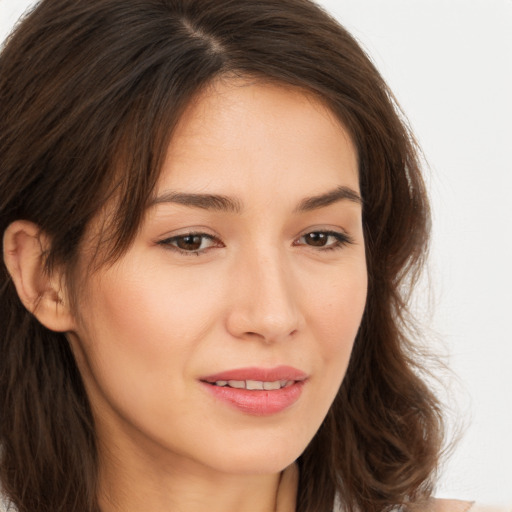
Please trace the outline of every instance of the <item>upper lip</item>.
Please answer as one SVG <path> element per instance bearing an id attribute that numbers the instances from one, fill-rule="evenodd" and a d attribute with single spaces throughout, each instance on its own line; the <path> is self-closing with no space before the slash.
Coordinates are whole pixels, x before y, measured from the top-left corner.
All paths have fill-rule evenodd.
<path id="1" fill-rule="evenodd" d="M 307 377 L 306 373 L 293 367 L 283 365 L 272 368 L 268 368 L 250 367 L 234 369 L 224 371 L 203 377 L 200 380 L 211 383 L 219 381 L 224 381 L 235 380 L 239 381 L 250 380 L 266 382 L 273 382 L 282 380 L 291 381 L 304 381 Z"/>

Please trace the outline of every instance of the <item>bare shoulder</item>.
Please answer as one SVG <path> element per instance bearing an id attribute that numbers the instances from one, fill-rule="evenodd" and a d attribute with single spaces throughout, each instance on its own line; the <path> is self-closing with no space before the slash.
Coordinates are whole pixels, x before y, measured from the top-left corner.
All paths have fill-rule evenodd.
<path id="1" fill-rule="evenodd" d="M 435 499 L 433 498 L 424 503 L 416 505 L 410 508 L 411 512 L 468 512 L 473 508 L 474 503 L 470 501 L 455 500 L 449 499 Z"/>
<path id="2" fill-rule="evenodd" d="M 482 505 L 469 501 L 446 499 L 430 499 L 427 503 L 411 508 L 411 512 L 512 512 L 512 509 L 504 507 L 495 507 Z"/>

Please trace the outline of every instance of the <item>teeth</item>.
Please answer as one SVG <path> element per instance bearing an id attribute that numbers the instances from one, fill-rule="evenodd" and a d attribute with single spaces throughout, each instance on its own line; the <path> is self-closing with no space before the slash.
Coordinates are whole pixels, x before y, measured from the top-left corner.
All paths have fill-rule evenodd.
<path id="1" fill-rule="evenodd" d="M 248 380 L 246 382 L 246 389 L 251 390 L 263 390 L 264 388 L 264 383 L 260 381 Z"/>
<path id="2" fill-rule="evenodd" d="M 246 383 L 247 382 L 243 381 L 230 380 L 229 382 L 228 380 L 228 385 L 233 388 L 241 389 L 246 388 Z"/>
<path id="3" fill-rule="evenodd" d="M 214 383 L 216 385 L 222 387 L 226 386 L 238 389 L 257 390 L 277 390 L 292 385 L 294 381 L 290 381 L 284 380 L 269 382 L 251 380 L 243 381 L 231 380 L 227 381 L 223 380 L 219 380 Z"/>

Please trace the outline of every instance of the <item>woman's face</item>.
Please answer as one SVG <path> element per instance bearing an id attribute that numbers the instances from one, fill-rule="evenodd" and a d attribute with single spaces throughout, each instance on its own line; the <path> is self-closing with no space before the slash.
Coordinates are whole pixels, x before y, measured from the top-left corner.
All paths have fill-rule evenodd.
<path id="1" fill-rule="evenodd" d="M 342 383 L 365 304 L 367 283 L 356 152 L 348 134 L 330 112 L 313 97 L 282 85 L 219 81 L 198 96 L 184 114 L 172 138 L 154 198 L 133 244 L 117 262 L 90 275 L 80 293 L 78 325 L 70 338 L 94 412 L 100 443 L 127 460 L 149 457 L 168 467 L 190 467 L 245 474 L 278 472 L 297 458 L 317 431 Z"/>

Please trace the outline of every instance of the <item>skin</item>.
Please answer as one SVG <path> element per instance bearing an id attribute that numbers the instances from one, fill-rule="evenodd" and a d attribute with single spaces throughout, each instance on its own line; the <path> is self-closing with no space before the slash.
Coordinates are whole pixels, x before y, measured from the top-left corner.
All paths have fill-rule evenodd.
<path id="1" fill-rule="evenodd" d="M 91 274 L 80 288 L 79 313 L 70 314 L 68 335 L 94 411 L 100 448 L 100 500 L 103 511 L 242 511 L 261 512 L 275 510 L 280 472 L 300 455 L 321 424 L 344 377 L 365 304 L 367 284 L 361 205 L 357 200 L 342 198 L 312 209 L 297 211 L 305 199 L 345 187 L 359 194 L 357 153 L 347 131 L 323 104 L 303 91 L 282 86 L 224 79 L 204 90 L 184 113 L 170 143 L 155 196 L 161 198 L 150 207 L 131 247 L 114 263 Z M 247 414 L 205 393 L 200 377 L 243 366 L 270 368 L 288 364 L 308 374 L 299 400 L 286 410 L 266 417 Z M 206 208 L 166 201 L 170 192 L 223 195 L 235 202 L 239 210 Z M 178 251 L 188 233 L 204 233 L 197 250 Z M 90 230 L 80 265 L 89 265 L 88 243 L 93 246 L 95 229 Z M 338 233 L 324 237 L 325 246 L 316 245 L 320 232 Z"/>

